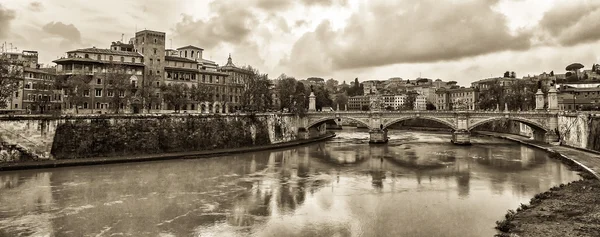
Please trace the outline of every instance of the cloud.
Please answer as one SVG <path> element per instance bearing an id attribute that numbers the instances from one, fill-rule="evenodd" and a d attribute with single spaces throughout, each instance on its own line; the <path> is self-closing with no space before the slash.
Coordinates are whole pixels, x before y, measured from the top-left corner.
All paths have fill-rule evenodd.
<path id="1" fill-rule="evenodd" d="M 71 42 L 74 43 L 80 43 L 81 41 L 81 34 L 79 30 L 72 24 L 67 25 L 61 22 L 50 22 L 43 26 L 42 30 L 50 34 L 59 36 L 66 40 Z"/>
<path id="2" fill-rule="evenodd" d="M 257 23 L 257 19 L 253 13 L 246 6 L 235 1 L 218 1 L 210 3 L 210 8 L 216 15 L 207 20 L 194 20 L 190 15 L 184 15 L 181 21 L 176 24 L 174 30 L 175 37 L 180 41 L 200 45 L 207 48 L 211 48 L 216 46 L 223 42 L 233 43 L 235 44 L 244 41 L 250 34 Z"/>
<path id="3" fill-rule="evenodd" d="M 515 35 L 511 34 L 504 15 L 491 9 L 498 1 L 477 1 L 443 2 L 432 0 L 404 1 L 397 2 L 371 1 L 360 11 L 353 14 L 343 29 L 333 30 L 330 23 L 322 22 L 315 31 L 306 33 L 294 45 L 289 60 L 282 60 L 286 67 L 296 72 L 304 70 L 308 73 L 347 69 L 373 67 L 403 63 L 416 63 L 446 61 L 509 50 L 525 50 L 531 46 L 529 32 L 520 32 Z"/>
<path id="4" fill-rule="evenodd" d="M 41 2 L 31 2 L 28 7 L 28 9 L 35 12 L 39 12 L 43 11 L 43 6 Z"/>
<path id="5" fill-rule="evenodd" d="M 596 41 L 600 39 L 600 32 L 597 27 L 598 22 L 600 22 L 600 3 L 596 2 L 586 1 L 572 0 L 570 1 L 561 3 L 556 5 L 546 13 L 540 22 L 540 27 L 545 35 L 545 39 L 564 46 L 571 46 L 583 43 L 587 43 Z"/>
<path id="6" fill-rule="evenodd" d="M 10 25 L 11 21 L 15 19 L 16 15 L 14 10 L 4 8 L 1 3 L 0 5 L 0 39 L 2 39 L 8 37 L 10 30 Z"/>
<path id="7" fill-rule="evenodd" d="M 254 5 L 259 8 L 265 10 L 269 11 L 282 10 L 288 9 L 293 3 L 293 1 L 283 0 L 255 0 Z"/>
<path id="8" fill-rule="evenodd" d="M 317 5 L 324 6 L 331 6 L 335 4 L 341 5 L 345 5 L 349 2 L 346 0 L 301 0 L 302 3 L 309 6 L 313 6 Z"/>

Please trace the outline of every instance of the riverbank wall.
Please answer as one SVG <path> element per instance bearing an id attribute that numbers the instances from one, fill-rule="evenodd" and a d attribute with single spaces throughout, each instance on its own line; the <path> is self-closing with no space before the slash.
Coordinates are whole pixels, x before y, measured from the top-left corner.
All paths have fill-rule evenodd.
<path id="1" fill-rule="evenodd" d="M 559 129 L 559 133 L 561 140 L 561 145 L 564 145 L 593 151 L 600 152 L 600 114 L 586 113 L 563 113 L 558 117 Z"/>
<path id="2" fill-rule="evenodd" d="M 238 114 L 216 115 L 184 114 L 146 114 L 144 115 L 92 115 L 49 117 L 32 116 L 8 117 L 0 117 L 0 138 L 5 147 L 13 147 L 18 146 L 28 154 L 32 154 L 34 160 L 45 160 L 76 159 L 94 157 L 108 157 L 147 154 L 155 154 L 179 152 L 224 149 L 240 147 L 261 146 L 281 143 L 321 136 L 324 132 L 300 134 L 297 126 L 299 117 L 291 114 Z M 21 159 L 8 160 L 3 155 L 2 161 L 7 162 L 23 161 Z M 16 156 L 8 156 L 9 159 Z"/>
<path id="3" fill-rule="evenodd" d="M 581 112 L 579 113 L 560 113 L 558 117 L 558 131 L 560 139 L 562 145 L 584 150 L 594 152 L 600 152 L 600 114 L 588 113 Z M 477 131 L 486 131 L 511 134 L 527 137 L 533 137 L 533 130 L 527 125 L 517 121 L 501 120 L 484 124 L 474 129 Z"/>

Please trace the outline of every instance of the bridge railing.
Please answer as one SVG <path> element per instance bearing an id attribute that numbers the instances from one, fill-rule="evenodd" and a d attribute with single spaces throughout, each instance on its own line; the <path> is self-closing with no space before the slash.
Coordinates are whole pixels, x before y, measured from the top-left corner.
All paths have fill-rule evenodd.
<path id="1" fill-rule="evenodd" d="M 545 110 L 537 111 L 533 110 L 529 111 L 496 111 L 474 110 L 416 110 L 394 111 L 389 111 L 384 110 L 380 111 L 312 111 L 307 114 L 370 114 L 374 113 L 397 114 L 453 114 L 457 113 L 480 114 L 492 114 L 496 115 L 501 114 L 520 114 L 518 115 L 529 114 L 533 115 L 540 114 L 545 114 L 554 113 L 556 112 Z"/>

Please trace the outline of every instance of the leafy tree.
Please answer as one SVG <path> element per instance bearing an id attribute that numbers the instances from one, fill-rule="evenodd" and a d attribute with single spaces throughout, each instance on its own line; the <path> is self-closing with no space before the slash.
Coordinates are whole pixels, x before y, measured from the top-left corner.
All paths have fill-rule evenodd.
<path id="1" fill-rule="evenodd" d="M 403 105 L 402 106 L 403 110 L 413 110 L 415 105 L 417 95 L 419 95 L 416 92 L 412 91 L 407 93 L 407 96 L 405 100 Z"/>
<path id="2" fill-rule="evenodd" d="M 347 94 L 349 95 L 347 96 L 359 96 L 364 95 L 364 87 L 363 85 L 359 83 L 358 78 L 355 78 L 354 84 L 349 89 Z"/>
<path id="3" fill-rule="evenodd" d="M 90 87 L 89 83 L 91 78 L 85 75 L 71 75 L 65 78 L 56 80 L 56 88 L 64 90 L 65 95 L 64 98 L 65 104 L 65 108 L 67 107 L 66 104 L 67 101 L 74 107 L 77 115 L 79 111 L 79 107 L 82 107 L 85 102 L 88 101 L 88 97 L 90 94 Z"/>
<path id="4" fill-rule="evenodd" d="M 32 104 L 32 110 L 37 112 L 41 114 L 45 114 L 46 110 L 51 103 L 50 100 L 52 93 L 51 88 L 52 90 L 52 86 L 47 84 L 44 82 L 40 82 L 32 85 L 34 90 L 33 91 L 33 96 L 40 95 L 42 96 L 40 97 L 35 98 L 33 103 Z"/>
<path id="5" fill-rule="evenodd" d="M 436 106 L 432 103 L 428 101 L 426 104 L 426 110 L 436 110 Z"/>
<path id="6" fill-rule="evenodd" d="M 121 106 L 119 105 L 123 104 L 123 105 L 130 101 L 131 95 L 136 93 L 139 85 L 135 84 L 135 85 L 130 82 L 130 75 L 126 73 L 125 67 L 115 64 L 111 64 L 106 67 L 105 79 L 107 82 L 107 90 L 112 92 L 114 96 L 110 97 L 110 98 L 115 114 L 119 113 Z"/>
<path id="7" fill-rule="evenodd" d="M 587 72 L 585 72 L 583 76 L 584 81 L 585 80 L 589 79 L 589 76 Z"/>
<path id="8" fill-rule="evenodd" d="M 211 96 L 211 90 L 209 86 L 203 85 L 195 86 L 197 85 L 192 85 L 192 86 L 189 91 L 190 98 L 191 100 L 197 102 L 195 103 L 208 102 L 213 102 L 213 98 Z"/>
<path id="9" fill-rule="evenodd" d="M 281 74 L 278 78 L 278 83 L 276 87 L 276 90 L 280 99 L 281 109 L 286 108 L 290 111 L 292 111 L 293 101 L 295 93 L 297 81 L 296 79 L 292 77 L 288 77 L 287 75 L 283 74 Z"/>
<path id="10" fill-rule="evenodd" d="M 304 116 L 306 112 L 307 108 L 307 97 L 308 95 L 305 88 L 304 84 L 301 82 L 296 82 L 295 93 L 294 91 L 293 102 L 293 106 L 291 111 L 296 114 L 302 116 Z"/>
<path id="11" fill-rule="evenodd" d="M 504 89 L 496 79 L 494 82 L 490 84 L 488 88 L 481 90 L 479 98 L 477 103 L 479 108 L 483 110 L 495 110 L 496 106 L 500 106 L 504 104 Z"/>
<path id="12" fill-rule="evenodd" d="M 510 78 L 516 78 L 516 74 L 513 70 L 510 74 Z"/>
<path id="13" fill-rule="evenodd" d="M 187 94 L 189 90 L 185 85 L 177 83 L 173 83 L 173 84 L 166 85 L 162 85 L 161 88 L 161 93 L 162 91 L 164 101 L 169 105 L 173 106 L 175 111 L 178 112 L 184 104 L 186 104 L 188 100 L 187 99 Z"/>
<path id="14" fill-rule="evenodd" d="M 325 88 L 329 93 L 333 93 L 337 92 L 338 81 L 333 79 L 328 79 L 325 83 Z"/>
<path id="15" fill-rule="evenodd" d="M 151 75 L 146 75 L 143 80 L 137 92 L 137 96 L 139 96 L 142 100 L 143 107 L 150 113 L 152 109 L 152 105 L 156 105 L 161 103 L 161 99 L 159 94 L 160 90 L 160 85 L 156 83 L 159 82 L 158 75 L 155 74 Z"/>
<path id="16" fill-rule="evenodd" d="M 270 82 L 267 74 L 261 74 L 258 70 L 249 66 L 244 69 L 250 70 L 251 74 L 247 81 L 248 88 L 243 92 L 241 99 L 241 103 L 242 107 L 247 111 L 258 112 L 264 112 L 272 106 L 272 100 L 271 91 L 269 90 Z"/>
<path id="17" fill-rule="evenodd" d="M 505 72 L 503 77 L 506 78 L 510 77 L 510 73 L 511 72 L 507 71 Z"/>
<path id="18" fill-rule="evenodd" d="M 336 106 L 339 105 L 340 109 L 346 108 L 348 103 L 348 96 L 344 93 L 338 93 L 335 97 L 334 103 Z"/>
<path id="19" fill-rule="evenodd" d="M 554 76 L 554 72 L 552 70 L 550 73 L 550 76 Z"/>
<path id="20" fill-rule="evenodd" d="M 9 99 L 13 97 L 14 93 L 17 91 L 22 80 L 22 73 L 23 65 L 15 63 L 6 58 L 0 58 L 0 108 L 5 108 L 9 105 L 7 103 Z"/>
<path id="21" fill-rule="evenodd" d="M 313 91 L 316 97 L 316 106 L 315 106 L 317 110 L 321 110 L 323 106 L 324 107 L 331 107 L 333 102 L 330 97 L 329 95 L 329 91 L 325 88 L 321 86 L 320 86 L 313 87 L 314 91 Z"/>

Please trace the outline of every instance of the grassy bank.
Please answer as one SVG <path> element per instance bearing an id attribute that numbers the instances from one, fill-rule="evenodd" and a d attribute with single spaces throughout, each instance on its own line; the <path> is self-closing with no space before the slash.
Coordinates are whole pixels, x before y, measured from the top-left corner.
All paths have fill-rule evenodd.
<path id="1" fill-rule="evenodd" d="M 495 236 L 506 237 L 510 236 L 531 237 L 537 236 L 554 237 L 581 236 L 600 236 L 600 180 L 590 178 L 551 188 L 548 192 L 538 194 L 532 198 L 529 205 L 522 204 L 516 211 L 509 210 L 504 220 L 497 222 L 497 229 L 503 232 Z"/>
<path id="2" fill-rule="evenodd" d="M 536 236 L 553 237 L 587 236 L 594 237 L 600 236 L 600 180 L 576 163 L 569 159 L 564 158 L 561 154 L 555 153 L 550 153 L 552 158 L 560 160 L 567 165 L 573 170 L 578 171 L 582 179 L 568 184 L 563 184 L 556 186 L 545 192 L 537 194 L 530 200 L 529 204 L 522 204 L 515 210 L 509 210 L 502 221 L 496 221 L 496 227 L 500 232 L 496 237 L 532 237 Z"/>

